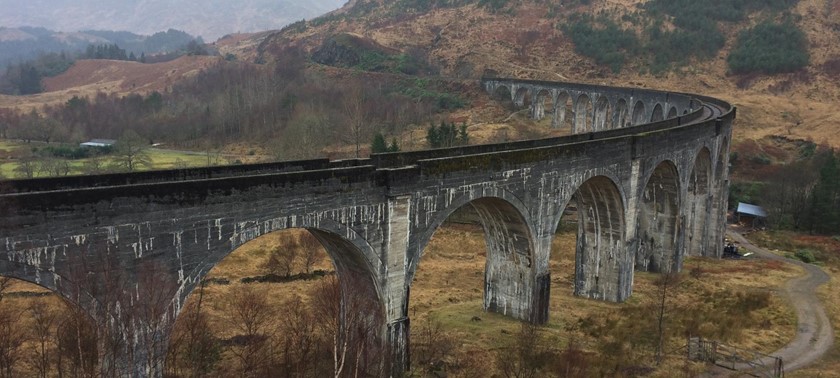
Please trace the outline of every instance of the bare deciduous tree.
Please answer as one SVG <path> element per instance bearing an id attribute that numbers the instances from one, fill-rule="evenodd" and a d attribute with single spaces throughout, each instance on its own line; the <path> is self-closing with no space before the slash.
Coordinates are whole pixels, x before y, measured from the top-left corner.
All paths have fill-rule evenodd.
<path id="1" fill-rule="evenodd" d="M 11 378 L 16 376 L 15 366 L 20 358 L 21 348 L 25 340 L 25 334 L 19 322 L 20 316 L 20 312 L 14 310 L 14 307 L 6 304 L 0 304 L 0 378 Z M 10 283 L 8 278 L 4 277 L 0 279 L 0 302 L 3 302 L 4 292 L 8 290 Z"/>
<path id="2" fill-rule="evenodd" d="M 202 310 L 204 291 L 204 281 L 199 288 L 197 301 L 191 302 L 182 310 L 179 321 L 175 326 L 170 342 L 167 359 L 167 374 L 174 376 L 188 376 L 200 378 L 208 375 L 213 371 L 221 356 L 221 348 L 210 328 L 207 316 Z"/>
<path id="3" fill-rule="evenodd" d="M 66 374 L 75 377 L 94 377 L 98 375 L 99 350 L 97 333 L 88 316 L 81 310 L 70 304 L 66 305 L 67 310 L 60 318 L 56 336 L 58 347 L 58 354 L 56 360 L 57 368 L 60 377 Z"/>
<path id="4" fill-rule="evenodd" d="M 134 292 L 135 299 L 130 308 L 134 326 L 138 329 L 134 332 L 138 334 L 136 338 L 139 342 L 138 348 L 142 348 L 143 355 L 147 356 L 145 369 L 150 372 L 162 371 L 163 367 L 154 365 L 161 360 L 169 330 L 171 326 L 168 322 L 167 315 L 171 308 L 171 304 L 177 289 L 177 285 L 162 265 L 154 261 L 143 261 L 139 267 Z"/>
<path id="5" fill-rule="evenodd" d="M 268 274 L 289 277 L 294 270 L 295 262 L 297 258 L 298 250 L 297 246 L 291 239 L 283 238 L 278 246 L 273 249 L 270 253 L 267 260 L 263 265 L 263 267 Z"/>
<path id="6" fill-rule="evenodd" d="M 148 142 L 138 134 L 132 130 L 126 130 L 118 140 L 115 145 L 115 163 L 117 168 L 130 172 L 132 172 L 142 167 L 151 167 L 151 159 L 147 152 Z"/>
<path id="7" fill-rule="evenodd" d="M 444 332 L 439 322 L 435 322 L 428 318 L 423 324 L 418 327 L 412 329 L 411 346 L 411 350 L 412 364 L 425 372 L 431 372 L 435 365 L 443 360 L 452 353 L 455 347 L 455 340 L 451 335 Z"/>
<path id="8" fill-rule="evenodd" d="M 542 368 L 547 364 L 549 355 L 542 340 L 542 335 L 538 325 L 523 322 L 520 329 L 510 347 L 499 351 L 496 361 L 498 368 L 506 378 L 533 378 L 538 376 Z"/>
<path id="9" fill-rule="evenodd" d="M 344 95 L 342 102 L 346 125 L 346 131 L 345 140 L 355 145 L 355 157 L 360 157 L 361 145 L 369 140 L 369 134 L 371 129 L 366 108 L 366 94 L 362 83 L 352 84 Z"/>
<path id="10" fill-rule="evenodd" d="M 0 310 L 0 377 L 5 378 L 11 378 L 16 376 L 16 365 L 20 357 L 21 348 L 25 340 L 24 333 L 17 321 L 19 317 L 11 308 L 4 308 Z"/>
<path id="11" fill-rule="evenodd" d="M 306 304 L 296 295 L 282 306 L 284 310 L 281 316 L 282 322 L 279 334 L 278 350 L 282 351 L 282 366 L 286 377 L 300 377 L 316 375 L 316 367 L 319 345 L 316 335 L 316 325 L 317 321 Z"/>
<path id="12" fill-rule="evenodd" d="M 665 324 L 668 314 L 668 307 L 667 300 L 669 296 L 675 294 L 671 291 L 681 282 L 681 277 L 678 272 L 671 271 L 661 273 L 655 282 L 658 290 L 656 299 L 657 303 L 656 313 L 657 329 L 657 344 L 655 348 L 655 363 L 658 367 L 662 361 L 664 351 L 665 333 L 666 333 Z"/>
<path id="13" fill-rule="evenodd" d="M 8 277 L 0 276 L 0 302 L 2 302 L 4 298 L 4 295 L 11 285 L 12 280 Z"/>
<path id="14" fill-rule="evenodd" d="M 32 157 L 25 157 L 18 160 L 18 165 L 14 169 L 16 176 L 22 178 L 33 178 L 38 170 L 38 163 L 36 159 Z"/>
<path id="15" fill-rule="evenodd" d="M 336 276 L 328 276 L 316 287 L 312 295 L 313 312 L 322 320 L 318 323 L 323 337 L 330 339 L 333 352 L 333 373 L 335 377 L 352 376 L 378 376 L 383 374 L 386 367 L 382 357 L 382 343 L 379 333 L 383 321 L 381 311 L 371 294 L 362 289 L 368 286 L 361 282 L 364 278 L 357 276 L 348 275 L 345 283 L 341 283 Z"/>
<path id="16" fill-rule="evenodd" d="M 32 334 L 36 343 L 32 364 L 37 372 L 39 377 L 46 378 L 52 365 L 54 328 L 57 322 L 58 315 L 49 308 L 48 304 L 42 300 L 37 300 L 30 304 L 27 310 L 28 314 L 32 321 Z"/>
<path id="17" fill-rule="evenodd" d="M 267 301 L 266 293 L 245 285 L 232 292 L 232 297 L 229 302 L 229 311 L 232 325 L 239 331 L 238 338 L 242 347 L 232 349 L 240 364 L 240 373 L 244 376 L 261 376 L 260 372 L 266 370 L 270 357 L 268 349 L 273 331 L 272 321 L 274 317 L 273 312 Z"/>
<path id="18" fill-rule="evenodd" d="M 305 271 L 308 274 L 312 272 L 313 266 L 319 263 L 323 260 L 325 253 L 321 244 L 310 232 L 306 232 L 300 235 L 299 243 L 303 256 L 303 263 Z"/>

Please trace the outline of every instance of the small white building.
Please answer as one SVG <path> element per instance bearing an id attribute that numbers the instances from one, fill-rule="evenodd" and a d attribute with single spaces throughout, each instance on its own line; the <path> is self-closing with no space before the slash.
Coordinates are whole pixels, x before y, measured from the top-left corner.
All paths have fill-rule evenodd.
<path id="1" fill-rule="evenodd" d="M 765 210 L 760 206 L 749 204 L 739 202 L 735 214 L 737 223 L 747 224 L 753 227 L 763 226 L 766 222 L 767 214 Z"/>
<path id="2" fill-rule="evenodd" d="M 92 140 L 80 144 L 80 147 L 112 147 L 116 142 L 116 140 L 106 139 L 92 139 Z"/>

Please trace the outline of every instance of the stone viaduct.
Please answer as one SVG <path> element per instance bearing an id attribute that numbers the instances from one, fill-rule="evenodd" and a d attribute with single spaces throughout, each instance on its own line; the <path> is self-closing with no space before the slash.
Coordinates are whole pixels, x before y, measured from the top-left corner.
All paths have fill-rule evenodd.
<path id="1" fill-rule="evenodd" d="M 657 271 L 680 269 L 684 255 L 720 256 L 724 229 L 729 141 L 736 109 L 722 101 L 697 95 L 580 84 L 502 79 L 482 79 L 485 90 L 528 108 L 535 119 L 551 115 L 554 128 L 569 125 L 572 135 L 545 139 L 377 155 L 369 158 L 337 161 L 315 160 L 104 175 L 0 181 L 0 274 L 29 281 L 56 291 L 85 309 L 93 318 L 118 330 L 126 342 L 109 366 L 122 366 L 122 376 L 161 376 L 169 330 L 187 298 L 208 271 L 244 242 L 274 231 L 300 227 L 311 232 L 326 248 L 343 283 L 355 276 L 351 290 L 373 297 L 382 313 L 381 343 L 390 353 L 391 372 L 398 373 L 408 366 L 409 291 L 425 247 L 435 231 L 457 208 L 473 209 L 485 230 L 487 250 L 484 295 L 484 309 L 538 323 L 547 321 L 550 282 L 549 263 L 551 240 L 570 201 L 577 207 L 578 221 L 574 294 L 609 301 L 623 301 L 632 294 L 634 270 Z M 142 315 L 125 316 L 131 307 L 143 307 Z M 114 276 L 128 283 L 113 289 Z"/>

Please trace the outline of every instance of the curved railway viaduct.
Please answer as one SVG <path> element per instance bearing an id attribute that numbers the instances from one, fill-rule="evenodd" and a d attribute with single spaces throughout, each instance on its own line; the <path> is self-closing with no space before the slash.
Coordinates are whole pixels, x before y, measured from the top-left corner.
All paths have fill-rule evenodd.
<path id="1" fill-rule="evenodd" d="M 484 309 L 537 323 L 548 318 L 550 243 L 568 203 L 575 203 L 578 219 L 574 294 L 609 301 L 623 301 L 632 294 L 634 270 L 661 271 L 680 268 L 685 255 L 720 256 L 724 227 L 729 140 L 736 109 L 721 100 L 695 95 L 579 84 L 483 78 L 482 84 L 489 93 L 501 94 L 518 106 L 529 106 L 532 117 L 552 116 L 552 126 L 570 126 L 573 135 L 546 139 L 411 152 L 373 155 L 369 158 L 342 161 L 314 160 L 92 176 L 0 181 L 0 274 L 26 280 L 56 291 L 85 309 L 94 319 L 117 330 L 126 342 L 106 365 L 125 376 L 160 376 L 170 328 L 190 293 L 216 264 L 245 242 L 270 232 L 291 228 L 306 228 L 322 243 L 331 257 L 345 289 L 352 276 L 352 290 L 374 299 L 382 317 L 381 344 L 390 351 L 391 370 L 398 373 L 408 365 L 409 291 L 423 252 L 433 233 L 453 212 L 462 207 L 474 210 L 485 231 L 487 251 L 484 296 Z"/>

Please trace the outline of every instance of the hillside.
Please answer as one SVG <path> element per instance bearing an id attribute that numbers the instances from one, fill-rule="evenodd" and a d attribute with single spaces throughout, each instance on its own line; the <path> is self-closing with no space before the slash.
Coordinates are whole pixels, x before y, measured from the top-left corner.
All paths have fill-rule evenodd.
<path id="1" fill-rule="evenodd" d="M 153 91 L 164 91 L 175 82 L 194 75 L 222 59 L 218 57 L 202 56 L 185 56 L 164 63 L 146 64 L 137 62 L 109 60 L 79 60 L 66 72 L 58 76 L 43 79 L 45 93 L 26 96 L 16 96 L 0 95 L 0 108 L 15 109 L 25 112 L 47 105 L 61 105 L 74 96 L 94 98 L 99 93 L 127 94 L 132 93 L 146 94 Z"/>
<path id="2" fill-rule="evenodd" d="M 241 62 L 269 63 L 282 61 L 289 46 L 302 48 L 311 59 L 334 67 L 318 64 L 309 67 L 326 73 L 338 85 L 348 77 L 340 72 L 359 73 L 365 71 L 435 75 L 471 82 L 485 74 L 538 79 L 585 82 L 624 86 L 636 86 L 704 94 L 725 99 L 738 106 L 739 115 L 735 138 L 742 141 L 777 135 L 840 147 L 840 135 L 836 131 L 840 118 L 834 104 L 840 100 L 840 45 L 834 42 L 840 38 L 840 0 L 817 0 L 785 1 L 794 5 L 783 11 L 760 10 L 745 13 L 743 20 L 717 22 L 724 39 L 721 48 L 707 59 L 692 57 L 673 65 L 671 70 L 652 72 L 648 52 L 629 57 L 618 72 L 581 54 L 565 28 L 583 15 L 597 15 L 616 20 L 618 26 L 644 37 L 644 31 L 653 21 L 645 4 L 655 1 L 613 0 L 598 2 L 573 1 L 561 3 L 447 0 L 359 0 L 350 2 L 340 9 L 313 20 L 291 24 L 278 32 L 232 35 L 213 43 L 222 55 L 232 54 Z M 188 71 L 191 60 L 180 60 L 173 64 L 182 68 L 154 65 L 150 67 L 113 62 L 82 62 L 65 74 L 46 82 L 49 93 L 23 98 L 0 97 L 0 107 L 30 108 L 34 104 L 56 104 L 78 93 L 147 91 L 168 88 Z M 792 73 L 735 75 L 729 74 L 726 60 L 740 32 L 766 20 L 787 20 L 800 27 L 807 38 L 811 61 L 806 68 Z M 469 124 L 472 133 L 496 135 L 503 126 L 488 118 L 486 109 L 459 111 L 454 117 Z M 422 137 L 409 130 L 399 137 L 411 146 L 422 144 Z M 346 55 L 337 64 L 321 54 L 325 50 Z M 485 101 L 474 91 L 462 94 L 479 106 Z M 666 17 L 663 30 L 674 29 L 675 19 Z M 545 131 L 537 131 L 518 135 L 543 135 Z M 491 141 L 492 138 L 474 138 L 472 142 Z M 414 65 L 406 71 L 405 59 Z M 352 41 L 343 46 L 333 41 Z M 773 3 L 769 1 L 755 0 L 751 3 Z"/>
<path id="3" fill-rule="evenodd" d="M 769 135 L 782 135 L 840 147 L 840 139 L 836 130 L 840 117 L 834 105 L 840 98 L 840 33 L 840 0 L 801 0 L 787 12 L 780 15 L 765 11 L 751 13 L 743 22 L 720 22 L 720 28 L 726 38 L 724 46 L 713 58 L 706 60 L 692 59 L 665 73 L 651 74 L 648 70 L 648 62 L 642 59 L 630 60 L 617 74 L 576 52 L 574 42 L 560 29 L 573 14 L 613 14 L 619 21 L 644 14 L 643 1 L 612 0 L 584 5 L 574 2 L 561 4 L 529 2 L 509 3 L 494 11 L 484 2 L 471 3 L 410 1 L 364 2 L 360 0 L 349 4 L 337 12 L 269 36 L 256 53 L 263 60 L 273 45 L 298 44 L 314 52 L 327 37 L 343 32 L 361 35 L 375 43 L 405 52 L 418 49 L 427 52 L 429 62 L 439 67 L 443 76 L 474 79 L 487 72 L 505 76 L 636 86 L 701 93 L 726 99 L 738 106 L 741 113 L 735 137 L 741 139 L 759 139 Z M 771 75 L 729 75 L 726 58 L 739 32 L 765 19 L 788 17 L 801 27 L 808 39 L 811 62 L 806 69 L 794 73 Z M 449 4 L 445 6 L 431 6 L 428 11 L 415 11 L 424 4 Z"/>

